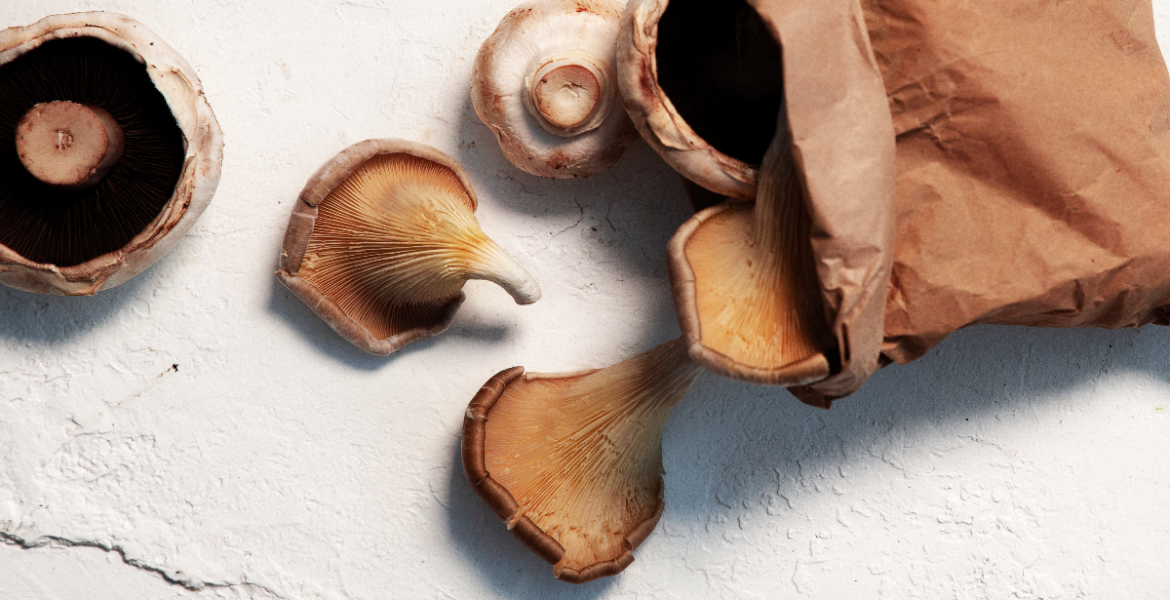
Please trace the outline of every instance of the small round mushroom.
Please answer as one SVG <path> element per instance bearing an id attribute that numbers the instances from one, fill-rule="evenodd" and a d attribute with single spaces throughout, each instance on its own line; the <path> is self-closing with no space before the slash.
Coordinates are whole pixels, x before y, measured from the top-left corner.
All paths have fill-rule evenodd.
<path id="1" fill-rule="evenodd" d="M 625 108 L 645 141 L 679 173 L 719 195 L 745 199 L 755 197 L 757 168 L 776 130 L 776 118 L 783 100 L 782 51 L 755 10 L 742 0 L 701 1 L 697 0 L 629 0 L 616 44 L 618 82 Z"/>
<path id="2" fill-rule="evenodd" d="M 50 16 L 32 25 L 0 31 L 0 151 L 0 186 L 0 283 L 28 291 L 53 294 L 86 295 L 116 286 L 154 263 L 173 247 L 208 205 L 217 185 L 222 159 L 222 134 L 196 76 L 188 64 L 159 38 L 133 19 L 107 12 Z"/>
<path id="3" fill-rule="evenodd" d="M 756 202 L 730 201 L 702 210 L 680 228 L 668 245 L 668 258 L 676 311 L 692 359 L 719 375 L 758 384 L 793 386 L 810 384 L 828 376 L 831 370 L 825 351 L 832 346 L 809 242 L 810 220 L 804 208 L 803 193 L 787 135 L 777 135 L 762 165 Z"/>
<path id="4" fill-rule="evenodd" d="M 493 130 L 506 157 L 520 169 L 538 176 L 561 179 L 584 177 L 600 172 L 617 161 L 636 134 L 619 101 L 615 79 L 614 44 L 623 7 L 611 0 L 535 0 L 513 9 L 481 47 L 473 68 L 471 96 L 478 117 Z"/>
<path id="5" fill-rule="evenodd" d="M 308 182 L 294 208 L 283 244 L 277 278 L 342 336 L 367 352 L 385 356 L 416 340 L 446 331 L 464 298 L 462 287 L 468 279 L 484 279 L 501 285 L 520 305 L 537 301 L 542 293 L 530 275 L 482 232 L 474 216 L 478 201 L 462 168 L 451 157 L 425 145 L 403 140 L 375 139 L 354 144 L 323 165 Z"/>
<path id="6" fill-rule="evenodd" d="M 576 584 L 623 571 L 634 560 L 631 552 L 652 532 L 664 509 L 661 437 L 673 407 L 683 398 L 702 369 L 688 358 L 685 342 L 677 339 L 607 368 L 561 375 L 526 373 L 522 366 L 502 371 L 486 383 L 469 405 L 465 418 L 462 442 L 462 460 L 469 482 L 484 501 L 522 543 L 552 565 L 555 577 Z"/>

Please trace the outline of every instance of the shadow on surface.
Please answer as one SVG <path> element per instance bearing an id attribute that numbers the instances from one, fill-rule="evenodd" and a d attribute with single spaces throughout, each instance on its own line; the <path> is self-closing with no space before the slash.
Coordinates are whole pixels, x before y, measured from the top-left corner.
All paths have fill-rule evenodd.
<path id="1" fill-rule="evenodd" d="M 1093 385 L 1106 374 L 1119 371 L 1170 383 L 1170 330 L 1150 325 L 1140 330 L 1042 329 L 990 325 L 973 327 L 957 332 L 914 364 L 890 366 L 879 372 L 855 395 L 838 401 L 829 412 L 803 405 L 784 390 L 751 386 L 705 374 L 677 408 L 664 436 L 664 460 L 668 493 L 665 521 L 673 513 L 690 516 L 710 515 L 791 491 L 795 493 L 811 473 L 876 457 L 886 462 L 889 450 L 895 462 L 924 463 L 929 457 L 915 455 L 919 440 L 926 435 L 979 436 L 989 418 L 1007 418 L 1045 406 L 1065 391 Z"/>
<path id="2" fill-rule="evenodd" d="M 164 257 L 155 264 L 117 287 L 102 291 L 93 296 L 55 296 L 31 293 L 0 285 L 0 339 L 5 338 L 48 343 L 57 343 L 85 334 L 113 318 L 130 302 L 141 296 L 149 294 L 149 290 L 157 281 L 157 269 L 168 257 Z"/>
<path id="3" fill-rule="evenodd" d="M 436 344 L 442 344 L 444 339 L 454 337 L 489 343 L 503 343 L 511 334 L 513 329 L 504 323 L 489 323 L 477 319 L 469 321 L 458 313 L 449 329 L 439 335 L 414 342 L 387 357 L 368 354 L 346 340 L 338 334 L 310 308 L 286 289 L 274 276 L 271 280 L 271 291 L 268 303 L 268 310 L 295 330 L 312 344 L 318 351 L 336 361 L 358 369 L 369 371 L 376 370 L 394 361 L 397 357 L 406 356 L 416 352 L 424 352 Z"/>
<path id="4" fill-rule="evenodd" d="M 502 153 L 493 134 L 479 119 L 469 101 L 463 106 L 459 126 L 460 143 L 456 159 L 466 168 L 483 206 L 490 203 L 513 212 L 538 218 L 541 228 L 531 232 L 531 237 L 552 242 L 555 237 L 569 233 L 588 238 L 598 250 L 596 262 L 616 261 L 621 272 L 666 278 L 663 261 L 666 244 L 678 226 L 691 216 L 691 208 L 679 177 L 648 145 L 637 139 L 610 169 L 586 178 L 557 180 L 531 175 L 512 165 Z"/>

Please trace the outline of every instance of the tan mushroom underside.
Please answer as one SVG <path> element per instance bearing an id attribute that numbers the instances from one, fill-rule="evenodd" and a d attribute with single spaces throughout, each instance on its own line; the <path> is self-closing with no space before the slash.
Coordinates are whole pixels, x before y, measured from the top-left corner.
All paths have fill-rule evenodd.
<path id="1" fill-rule="evenodd" d="M 552 564 L 557 578 L 577 583 L 617 573 L 633 562 L 631 552 L 653 529 L 663 510 L 661 435 L 673 406 L 682 398 L 702 369 L 688 358 L 682 340 L 676 340 L 608 368 L 569 375 L 523 374 L 522 368 L 505 371 L 489 382 L 469 407 L 464 436 L 464 464 L 475 489 L 524 543 Z"/>
<path id="2" fill-rule="evenodd" d="M 785 135 L 780 135 L 764 158 L 759 186 L 759 196 L 756 203 L 725 203 L 702 211 L 682 226 L 671 241 L 668 250 L 677 313 L 693 359 L 718 374 L 752 383 L 789 386 L 810 384 L 829 375 L 829 364 L 826 358 L 825 318 L 809 244 L 810 221 L 804 210 L 801 188 Z"/>
<path id="3" fill-rule="evenodd" d="M 323 165 L 307 183 L 295 207 L 282 246 L 281 267 L 276 277 L 342 336 L 369 353 L 387 355 L 416 340 L 442 333 L 449 325 L 463 299 L 462 287 L 468 279 L 485 279 L 499 284 L 523 305 L 538 300 L 541 291 L 531 277 L 481 230 L 474 216 L 477 201 L 465 173 L 452 158 L 433 148 L 406 140 L 374 139 L 354 144 Z"/>
<path id="4" fill-rule="evenodd" d="M 427 254 L 453 253 L 452 246 L 399 247 L 386 244 L 387 232 L 397 229 L 402 235 L 423 239 L 427 231 L 443 226 L 468 247 L 488 242 L 477 225 L 471 226 L 473 206 L 459 179 L 449 168 L 405 153 L 378 155 L 360 166 L 319 204 L 316 222 L 298 275 L 334 301 L 339 308 L 379 340 L 440 323 L 448 313 L 448 306 L 459 297 L 465 280 L 452 271 L 409 272 L 430 265 Z M 433 203 L 419 211 L 398 201 L 402 195 L 426 194 Z M 386 262 L 406 263 L 404 270 L 385 268 Z"/>

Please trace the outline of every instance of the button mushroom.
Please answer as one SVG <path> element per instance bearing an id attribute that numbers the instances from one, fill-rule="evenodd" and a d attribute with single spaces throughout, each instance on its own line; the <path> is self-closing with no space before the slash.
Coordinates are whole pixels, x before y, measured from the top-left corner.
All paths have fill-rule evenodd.
<path id="1" fill-rule="evenodd" d="M 661 436 L 672 409 L 688 390 L 702 369 L 688 358 L 686 345 L 679 339 L 607 368 L 565 375 L 527 374 L 522 366 L 502 371 L 486 383 L 468 406 L 463 429 L 462 456 L 466 475 L 480 497 L 525 545 L 554 566 L 554 577 L 577 584 L 618 573 L 634 561 L 631 553 L 652 531 L 663 511 Z"/>
<path id="2" fill-rule="evenodd" d="M 741 0 L 702 2 L 694 0 L 631 0 L 627 6 L 616 44 L 619 86 L 627 112 L 644 139 L 679 173 L 714 192 L 737 199 L 754 197 L 757 168 L 775 132 L 776 116 L 783 98 L 781 50 L 754 9 Z"/>
<path id="3" fill-rule="evenodd" d="M 445 331 L 464 298 L 462 287 L 469 278 L 493 281 L 503 287 L 521 305 L 539 300 L 540 289 L 530 275 L 482 232 L 474 216 L 478 201 L 463 170 L 452 158 L 430 147 L 404 140 L 374 139 L 352 145 L 322 166 L 305 186 L 294 209 L 284 240 L 277 278 L 344 337 L 367 352 L 386 356 L 413 341 Z"/>
<path id="4" fill-rule="evenodd" d="M 604 170 L 619 159 L 636 134 L 619 101 L 615 80 L 614 43 L 623 7 L 611 0 L 535 0 L 511 10 L 481 47 L 473 67 L 471 95 L 477 116 L 493 130 L 505 155 L 516 167 L 538 176 L 562 179 L 588 176 Z"/>
<path id="5" fill-rule="evenodd" d="M 758 384 L 803 385 L 825 378 L 831 369 L 823 350 L 832 347 L 809 243 L 810 220 L 804 208 L 803 193 L 786 135 L 778 135 L 763 159 L 756 203 L 726 203 L 701 211 L 679 229 L 667 247 L 676 309 L 692 357 L 712 371 L 725 376 Z"/>
<path id="6" fill-rule="evenodd" d="M 0 31 L 0 150 L 0 195 L 0 283 L 33 292 L 82 296 L 119 285 L 165 255 L 206 208 L 217 186 L 222 158 L 222 134 L 195 74 L 183 59 L 139 22 L 106 12 L 50 16 L 32 25 Z"/>

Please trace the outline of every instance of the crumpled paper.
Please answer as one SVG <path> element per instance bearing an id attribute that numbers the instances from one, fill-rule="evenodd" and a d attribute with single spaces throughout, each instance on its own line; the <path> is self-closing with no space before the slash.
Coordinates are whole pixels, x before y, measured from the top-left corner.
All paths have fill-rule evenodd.
<path id="1" fill-rule="evenodd" d="M 881 365 L 913 361 L 954 331 L 969 324 L 988 323 L 1056 327 L 1136 327 L 1150 323 L 1170 325 L 1170 78 L 1155 38 L 1150 1 L 1088 0 L 1077 1 L 991 0 L 969 3 L 918 0 L 752 0 L 783 47 L 788 118 L 796 159 L 807 184 L 806 202 L 813 219 L 812 243 L 827 313 L 837 339 L 842 369 L 827 380 L 791 391 L 804 401 L 821 407 L 854 391 Z M 866 107 L 872 76 L 880 77 L 888 110 L 860 110 Z M 876 136 L 893 140 L 892 156 L 885 155 Z"/>

